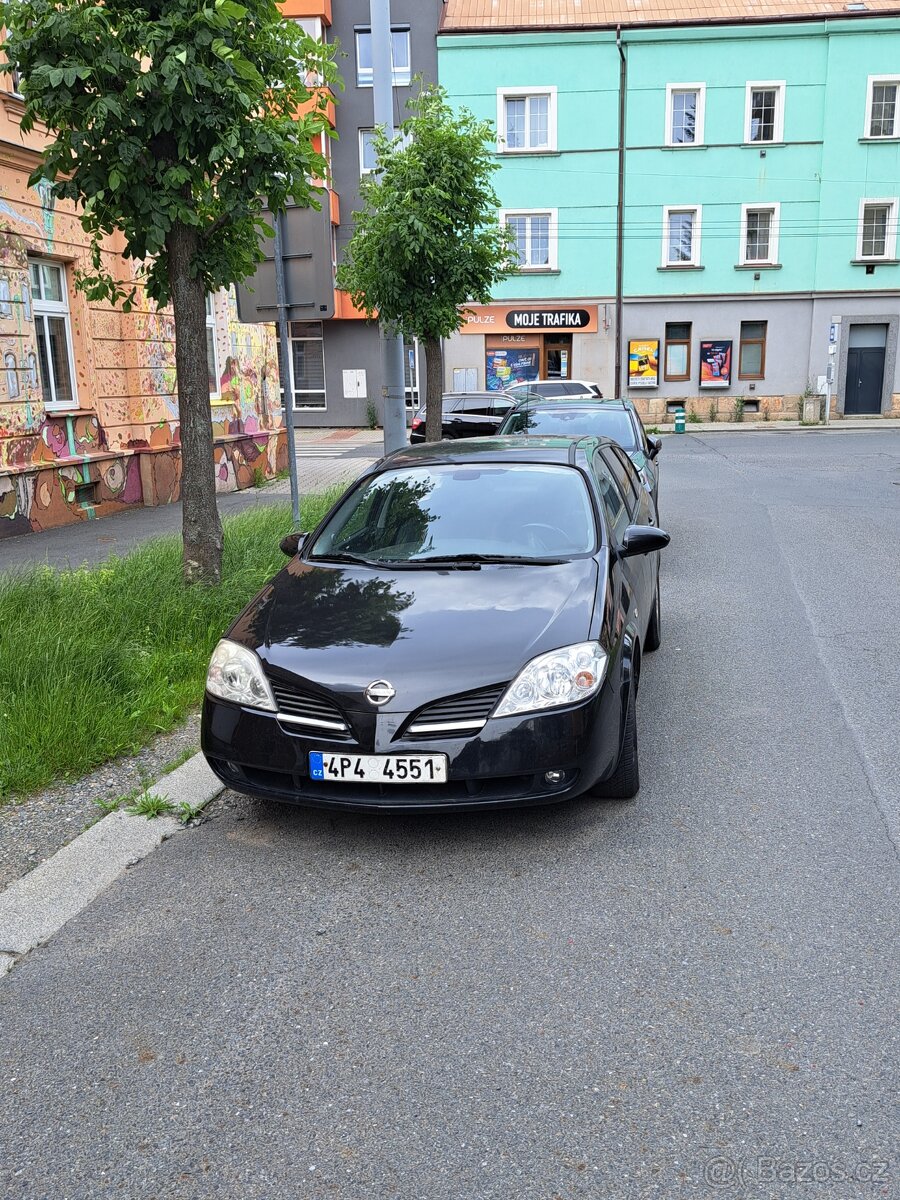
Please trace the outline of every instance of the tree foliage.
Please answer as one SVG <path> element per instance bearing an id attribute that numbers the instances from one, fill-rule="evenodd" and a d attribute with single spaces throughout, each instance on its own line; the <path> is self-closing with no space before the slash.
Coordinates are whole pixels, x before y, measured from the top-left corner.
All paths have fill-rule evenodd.
<path id="1" fill-rule="evenodd" d="M 273 211 L 281 211 L 289 199 L 302 206 L 317 202 L 311 179 L 324 177 L 325 161 L 311 146 L 311 136 L 327 127 L 321 107 L 311 106 L 310 74 L 333 80 L 335 71 L 325 48 L 308 37 L 296 23 L 283 20 L 274 0 L 160 0 L 136 4 L 123 0 L 13 0 L 2 8 L 9 32 L 6 53 L 23 78 L 25 132 L 43 123 L 53 137 L 30 181 L 51 180 L 55 196 L 80 203 L 82 224 L 92 238 L 94 271 L 78 281 L 93 299 L 134 300 L 134 289 L 104 270 L 101 239 L 117 230 L 124 235 L 126 257 L 143 261 L 147 293 L 161 305 L 171 299 L 165 241 L 171 228 L 181 222 L 200 235 L 192 269 L 209 292 L 248 276 L 260 260 L 257 235 L 266 196 Z"/>
<path id="2" fill-rule="evenodd" d="M 498 200 L 493 188 L 495 134 L 490 122 L 477 120 L 468 110 L 453 111 L 442 88 L 430 85 L 409 103 L 412 113 L 391 142 L 379 128 L 373 138 L 379 168 L 360 183 L 364 209 L 354 215 L 357 225 L 337 274 L 338 286 L 349 293 L 355 305 L 407 337 L 420 339 L 425 345 L 427 368 L 427 438 L 440 437 L 440 395 L 442 388 L 440 341 L 462 327 L 466 303 L 488 303 L 494 286 L 509 274 L 516 259 L 509 232 L 497 223 Z"/>

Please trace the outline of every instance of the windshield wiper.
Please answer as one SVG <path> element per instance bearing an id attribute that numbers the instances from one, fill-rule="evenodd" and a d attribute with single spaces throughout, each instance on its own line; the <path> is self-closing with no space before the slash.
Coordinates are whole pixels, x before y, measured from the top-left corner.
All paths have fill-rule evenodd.
<path id="1" fill-rule="evenodd" d="M 403 565 L 414 567 L 421 565 L 435 566 L 446 565 L 464 567 L 468 565 L 475 568 L 483 564 L 551 565 L 560 565 L 569 560 L 562 558 L 552 558 L 516 555 L 467 553 L 451 555 L 433 555 L 407 560 Z"/>
<path id="2" fill-rule="evenodd" d="M 346 552 L 337 552 L 329 554 L 309 556 L 312 562 L 328 562 L 347 563 L 370 566 L 377 566 L 381 564 L 363 557 Z"/>

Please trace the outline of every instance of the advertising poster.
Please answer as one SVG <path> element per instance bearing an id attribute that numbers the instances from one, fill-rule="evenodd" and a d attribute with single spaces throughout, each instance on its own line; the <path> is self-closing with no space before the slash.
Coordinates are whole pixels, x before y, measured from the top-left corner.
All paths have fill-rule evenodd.
<path id="1" fill-rule="evenodd" d="M 658 387 L 659 340 L 643 340 L 629 340 L 628 381 L 628 387 Z"/>
<path id="2" fill-rule="evenodd" d="M 486 354 L 486 386 L 489 391 L 500 391 L 516 383 L 538 380 L 540 352 L 539 348 L 523 348 L 521 349 L 487 349 Z"/>
<path id="3" fill-rule="evenodd" d="M 733 344 L 731 340 L 717 340 L 713 341 L 700 341 L 700 388 L 725 388 L 730 386 L 731 374 L 732 348 Z"/>

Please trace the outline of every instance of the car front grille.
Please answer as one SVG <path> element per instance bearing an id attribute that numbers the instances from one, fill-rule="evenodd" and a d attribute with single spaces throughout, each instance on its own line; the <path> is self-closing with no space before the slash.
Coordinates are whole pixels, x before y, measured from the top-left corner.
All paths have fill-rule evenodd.
<path id="1" fill-rule="evenodd" d="M 478 732 L 483 726 L 506 689 L 506 683 L 492 686 L 442 699 L 424 707 L 414 714 L 403 732 L 403 736 L 424 739 L 446 736 L 467 736 Z"/>
<path id="2" fill-rule="evenodd" d="M 331 701 L 323 697 L 296 689 L 287 684 L 270 681 L 277 706 L 279 719 L 289 726 L 294 726 L 298 729 L 338 737 L 351 735 L 350 726 L 337 706 Z"/>

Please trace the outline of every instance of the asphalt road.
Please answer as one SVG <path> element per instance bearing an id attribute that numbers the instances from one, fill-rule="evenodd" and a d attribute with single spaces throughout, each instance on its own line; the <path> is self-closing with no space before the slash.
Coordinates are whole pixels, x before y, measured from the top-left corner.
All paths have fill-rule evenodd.
<path id="1" fill-rule="evenodd" d="M 898 706 L 900 599 L 900 434 L 747 434 L 665 439 L 660 508 L 674 539 L 664 563 L 664 646 L 645 663 L 639 706 L 643 788 L 633 803 L 586 802 L 498 815 L 386 818 L 281 810 L 226 796 L 203 826 L 165 844 L 0 983 L 0 1194 L 17 1197 L 227 1197 L 233 1200 L 544 1200 L 699 1197 L 838 1200 L 900 1196 L 897 1128 Z"/>

